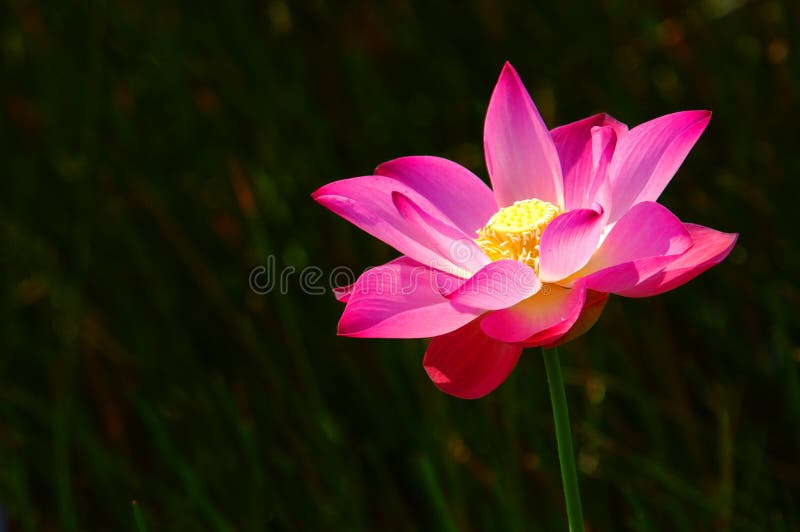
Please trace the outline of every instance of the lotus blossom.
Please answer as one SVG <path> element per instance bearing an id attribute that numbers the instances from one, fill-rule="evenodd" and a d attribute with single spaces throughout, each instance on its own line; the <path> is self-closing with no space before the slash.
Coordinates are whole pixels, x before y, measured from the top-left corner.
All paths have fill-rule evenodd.
<path id="1" fill-rule="evenodd" d="M 402 157 L 382 164 L 371 175 L 331 182 L 313 193 L 314 200 L 400 252 L 401 257 L 363 273 L 353 285 L 337 291 L 337 299 L 347 303 L 337 329 L 339 335 L 366 338 L 432 338 L 422 362 L 431 380 L 444 392 L 462 398 L 478 398 L 494 390 L 509 376 L 525 347 L 559 345 L 584 333 L 596 322 L 610 294 L 631 297 L 654 296 L 680 286 L 726 258 L 738 236 L 682 221 L 656 201 L 710 121 L 709 111 L 684 111 L 662 116 L 631 129 L 607 114 L 600 114 L 549 130 L 513 67 L 506 62 L 489 102 L 484 129 L 485 158 L 493 189 L 467 169 L 446 159 L 429 156 Z"/>

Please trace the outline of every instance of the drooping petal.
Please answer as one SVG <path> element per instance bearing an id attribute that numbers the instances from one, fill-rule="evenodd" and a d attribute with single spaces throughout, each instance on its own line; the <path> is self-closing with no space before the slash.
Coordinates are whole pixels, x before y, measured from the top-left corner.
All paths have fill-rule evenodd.
<path id="1" fill-rule="evenodd" d="M 353 287 L 338 326 L 338 334 L 344 336 L 374 338 L 426 338 L 441 335 L 459 328 L 481 314 L 482 310 L 453 304 L 443 296 L 437 288 L 436 277 L 449 275 L 424 266 L 406 256 L 381 266 L 369 270 L 360 276 Z"/>
<path id="2" fill-rule="evenodd" d="M 599 206 L 599 211 L 590 209 L 576 209 L 558 216 L 544 231 L 541 238 L 539 255 L 540 261 L 539 276 L 543 282 L 555 282 L 564 279 L 584 266 L 596 251 L 603 227 L 603 209 Z"/>
<path id="3" fill-rule="evenodd" d="M 522 342 L 525 347 L 537 347 L 541 346 L 547 348 L 562 344 L 587 332 L 598 320 L 608 298 L 608 294 L 592 291 L 587 291 L 583 305 L 574 321 L 568 320 L 544 330 L 528 338 Z"/>
<path id="4" fill-rule="evenodd" d="M 434 253 L 435 257 L 428 265 L 433 268 L 458 274 L 462 271 L 468 272 L 475 272 L 491 261 L 473 239 L 466 236 L 463 231 L 443 221 L 430 216 L 408 197 L 399 192 L 392 192 L 392 201 L 404 220 L 408 222 L 405 232 L 419 244 L 429 249 Z M 457 269 L 451 270 L 454 265 Z"/>
<path id="5" fill-rule="evenodd" d="M 430 156 L 410 156 L 392 160 L 382 164 L 375 170 L 375 174 L 390 177 L 410 187 L 436 205 L 456 226 L 469 235 L 473 235 L 498 209 L 491 189 L 469 170 L 454 162 L 442 158 Z"/>
<path id="6" fill-rule="evenodd" d="M 610 217 L 610 222 L 617 220 L 632 206 L 643 201 L 655 201 L 670 181 L 709 122 L 712 113 L 705 111 L 684 111 L 663 116 L 644 123 L 632 129 L 618 141 L 609 170 L 612 190 L 612 211 Z"/>
<path id="7" fill-rule="evenodd" d="M 484 128 L 484 145 L 487 165 L 498 206 L 507 206 L 518 200 L 537 198 L 560 206 L 564 206 L 561 167 L 556 150 L 549 132 L 531 98 L 513 67 L 507 62 L 502 71 L 489 103 Z"/>
<path id="8" fill-rule="evenodd" d="M 404 254 L 424 264 L 440 265 L 466 278 L 472 273 L 452 262 L 449 257 L 430 247 L 430 242 L 424 243 L 417 241 L 416 237 L 420 232 L 418 220 L 403 216 L 393 201 L 393 193 L 400 193 L 409 199 L 427 214 L 428 219 L 435 219 L 441 221 L 441 227 L 450 223 L 447 217 L 429 200 L 408 186 L 395 179 L 384 176 L 365 176 L 332 182 L 322 187 L 311 195 L 316 201 L 368 233 L 385 242 Z M 473 237 L 462 234 L 454 245 L 453 251 L 460 247 L 458 241 L 471 241 Z"/>
<path id="9" fill-rule="evenodd" d="M 489 310 L 495 310 L 507 308 L 516 304 L 539 291 L 541 284 L 534 270 L 525 264 L 514 260 L 500 260 L 487 264 L 459 287 L 445 296 L 453 303 L 461 305 Z"/>
<path id="10" fill-rule="evenodd" d="M 498 387 L 514 369 L 522 350 L 521 346 L 497 341 L 485 335 L 482 331 L 477 319 L 461 328 L 447 334 L 433 338 L 424 356 L 423 365 L 428 375 L 437 387 L 444 392 L 463 399 L 476 399 L 484 396 Z"/>
<path id="11" fill-rule="evenodd" d="M 511 342 L 522 342 L 536 334 L 556 326 L 565 326 L 564 333 L 577 319 L 584 302 L 586 292 L 582 284 L 577 284 L 572 288 L 566 288 L 556 285 L 546 285 L 536 294 L 512 307 L 487 314 L 481 321 L 481 328 L 489 336 L 500 341 Z"/>
<path id="12" fill-rule="evenodd" d="M 657 295 L 673 289 L 689 281 L 726 258 L 735 245 L 738 234 L 724 233 L 699 225 L 687 223 L 684 224 L 692 239 L 693 243 L 689 249 L 668 263 L 662 270 L 627 290 L 621 291 L 620 295 L 631 297 L 647 297 Z"/>
<path id="13" fill-rule="evenodd" d="M 599 190 L 606 180 L 606 169 L 612 158 L 618 139 L 627 132 L 628 127 L 606 114 L 599 114 L 553 129 L 550 133 L 559 156 L 563 175 L 565 209 L 570 210 L 580 208 L 589 208 L 597 200 L 607 211 L 610 206 L 609 201 L 596 198 Z"/>

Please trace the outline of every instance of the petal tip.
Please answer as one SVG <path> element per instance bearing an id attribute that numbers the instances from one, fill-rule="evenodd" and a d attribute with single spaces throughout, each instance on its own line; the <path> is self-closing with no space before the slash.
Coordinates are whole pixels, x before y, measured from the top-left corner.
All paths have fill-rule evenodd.
<path id="1" fill-rule="evenodd" d="M 712 117 L 712 112 L 709 110 L 700 110 L 696 112 L 697 114 L 697 122 L 703 124 L 703 129 L 705 129 L 710 121 Z"/>
<path id="2" fill-rule="evenodd" d="M 720 258 L 720 262 L 726 258 L 731 252 L 735 246 L 737 242 L 739 237 L 739 233 L 724 233 L 728 240 L 728 244 L 723 253 L 722 257 Z"/>
<path id="3" fill-rule="evenodd" d="M 674 116 L 680 116 L 685 117 L 690 124 L 702 124 L 704 129 L 709 122 L 712 116 L 712 112 L 708 110 L 688 110 L 686 111 L 681 111 L 674 113 Z"/>
<path id="4" fill-rule="evenodd" d="M 510 82 L 521 85 L 522 83 L 521 79 L 517 71 L 513 65 L 509 61 L 505 61 L 498 80 L 498 84 L 505 82 Z"/>

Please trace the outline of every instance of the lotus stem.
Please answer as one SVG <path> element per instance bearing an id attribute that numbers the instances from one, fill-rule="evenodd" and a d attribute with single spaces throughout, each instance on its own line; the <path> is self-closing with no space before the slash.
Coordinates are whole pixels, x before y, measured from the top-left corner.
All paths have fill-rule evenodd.
<path id="1" fill-rule="evenodd" d="M 570 532 L 585 532 L 575 458 L 575 454 L 573 448 L 565 386 L 557 348 L 551 349 L 543 349 L 543 354 L 552 404 L 561 474 L 566 504 L 566 510 Z"/>

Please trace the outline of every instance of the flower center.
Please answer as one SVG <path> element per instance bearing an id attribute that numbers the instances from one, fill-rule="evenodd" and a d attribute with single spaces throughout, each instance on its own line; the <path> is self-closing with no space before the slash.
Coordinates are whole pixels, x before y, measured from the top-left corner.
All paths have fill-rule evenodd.
<path id="1" fill-rule="evenodd" d="M 502 208 L 492 216 L 486 225 L 478 231 L 477 243 L 492 261 L 507 259 L 517 260 L 526 263 L 538 272 L 539 260 L 539 244 L 541 236 L 546 227 L 559 215 L 563 212 L 561 208 L 548 202 L 537 199 L 527 199 L 516 202 L 509 206 Z"/>

